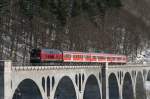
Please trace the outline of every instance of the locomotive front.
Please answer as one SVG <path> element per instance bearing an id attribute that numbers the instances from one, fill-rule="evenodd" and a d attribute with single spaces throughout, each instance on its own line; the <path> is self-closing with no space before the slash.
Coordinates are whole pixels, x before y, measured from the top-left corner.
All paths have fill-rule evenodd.
<path id="1" fill-rule="evenodd" d="M 62 58 L 62 52 L 60 50 L 54 49 L 32 49 L 32 50 L 30 54 L 30 62 L 33 63 L 38 63 L 53 62 L 62 62 L 63 61 Z"/>

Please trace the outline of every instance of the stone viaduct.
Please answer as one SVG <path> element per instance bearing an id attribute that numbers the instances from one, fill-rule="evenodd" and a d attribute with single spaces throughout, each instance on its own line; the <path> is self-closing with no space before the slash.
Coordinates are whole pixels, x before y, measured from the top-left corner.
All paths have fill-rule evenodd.
<path id="1" fill-rule="evenodd" d="M 148 99 L 144 85 L 146 81 L 147 82 L 150 81 L 150 65 L 137 64 L 115 65 L 109 65 L 106 63 L 105 65 L 87 66 L 25 66 L 13 65 L 11 61 L 7 60 L 5 61 L 0 61 L 0 99 Z"/>

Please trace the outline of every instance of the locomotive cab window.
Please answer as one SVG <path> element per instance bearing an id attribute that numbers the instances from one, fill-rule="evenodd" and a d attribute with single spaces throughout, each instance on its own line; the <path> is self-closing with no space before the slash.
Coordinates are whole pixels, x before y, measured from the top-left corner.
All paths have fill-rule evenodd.
<path id="1" fill-rule="evenodd" d="M 31 63 L 35 63 L 40 62 L 41 52 L 41 50 L 39 49 L 32 49 L 30 53 L 30 61 Z"/>
<path id="2" fill-rule="evenodd" d="M 31 57 L 36 57 L 40 56 L 40 49 L 33 49 L 30 54 Z"/>

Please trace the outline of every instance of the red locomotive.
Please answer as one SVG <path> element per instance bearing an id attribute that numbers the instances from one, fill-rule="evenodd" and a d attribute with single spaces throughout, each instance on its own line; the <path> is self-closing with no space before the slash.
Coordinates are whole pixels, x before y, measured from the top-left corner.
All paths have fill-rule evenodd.
<path id="1" fill-rule="evenodd" d="M 104 63 L 109 62 L 107 63 L 122 64 L 126 64 L 127 62 L 127 57 L 124 55 L 109 54 L 103 53 L 86 52 L 80 52 L 66 51 L 62 51 L 55 49 L 33 49 L 30 54 L 30 62 L 33 63 L 37 63 L 41 62 L 39 63 L 48 62 L 56 62 L 73 63 Z"/>

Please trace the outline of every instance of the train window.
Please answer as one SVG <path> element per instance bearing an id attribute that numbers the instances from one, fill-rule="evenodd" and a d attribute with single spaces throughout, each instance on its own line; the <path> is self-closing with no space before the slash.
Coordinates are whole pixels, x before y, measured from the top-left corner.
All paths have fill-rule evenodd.
<path id="1" fill-rule="evenodd" d="M 78 58 L 82 58 L 82 55 L 78 55 Z"/>
<path id="2" fill-rule="evenodd" d="M 118 57 L 117 60 L 121 60 L 121 57 Z"/>
<path id="3" fill-rule="evenodd" d="M 90 56 L 86 55 L 85 58 L 92 58 Z"/>
<path id="4" fill-rule="evenodd" d="M 107 57 L 107 61 L 108 60 L 111 58 Z"/>
<path id="5" fill-rule="evenodd" d="M 76 58 L 78 58 L 78 55 L 75 55 Z"/>
<path id="6" fill-rule="evenodd" d="M 64 57 L 67 58 L 71 58 L 71 55 L 69 54 L 65 54 Z"/>
<path id="7" fill-rule="evenodd" d="M 108 60 L 111 60 L 111 57 L 107 57 Z"/>
<path id="8" fill-rule="evenodd" d="M 84 57 L 85 58 L 87 58 L 86 54 Z"/>
<path id="9" fill-rule="evenodd" d="M 76 58 L 78 58 L 78 55 L 75 55 Z"/>
<path id="10" fill-rule="evenodd" d="M 83 55 L 79 55 L 79 58 L 83 58 Z"/>
<path id="11" fill-rule="evenodd" d="M 73 58 L 82 58 L 82 55 L 73 55 Z"/>
<path id="12" fill-rule="evenodd" d="M 73 55 L 73 58 L 77 58 L 77 55 Z"/>
<path id="13" fill-rule="evenodd" d="M 124 60 L 126 60 L 125 56 L 123 59 Z"/>
<path id="14" fill-rule="evenodd" d="M 93 59 L 97 59 L 97 56 L 93 56 Z"/>
<path id="15" fill-rule="evenodd" d="M 112 60 L 115 60 L 115 57 L 112 57 Z"/>
<path id="16" fill-rule="evenodd" d="M 98 58 L 103 60 L 104 59 L 106 58 L 102 56 L 99 56 Z"/>

